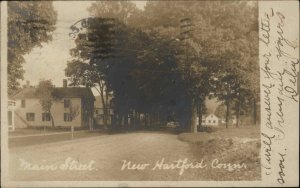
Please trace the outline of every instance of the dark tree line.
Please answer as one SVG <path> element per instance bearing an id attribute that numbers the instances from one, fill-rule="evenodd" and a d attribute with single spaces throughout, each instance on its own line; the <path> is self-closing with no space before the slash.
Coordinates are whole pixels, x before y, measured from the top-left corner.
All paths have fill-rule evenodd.
<path id="1" fill-rule="evenodd" d="M 87 31 L 78 35 L 75 41 L 76 47 L 70 51 L 74 59 L 67 64 L 66 73 L 74 85 L 87 85 L 98 88 L 103 104 L 108 106 L 104 93 L 112 93 L 114 97 L 114 105 L 116 121 L 114 124 L 116 128 L 122 124 L 135 127 L 139 125 L 142 117 L 145 125 L 154 126 L 156 122 L 160 123 L 172 120 L 179 121 L 184 128 L 196 132 L 198 123 L 201 127 L 201 118 L 205 111 L 205 98 L 210 97 L 216 97 L 226 105 L 226 125 L 228 125 L 231 110 L 233 105 L 238 120 L 241 109 L 246 107 L 245 103 L 254 102 L 250 108 L 256 111 L 259 91 L 258 44 L 257 6 L 256 2 L 239 2 L 215 1 L 211 2 L 201 1 L 164 1 L 160 2 L 152 1 L 148 2 L 144 11 L 137 9 L 132 2 L 107 2 L 101 1 L 93 4 L 89 10 L 93 16 L 88 22 Z M 198 115 L 199 121 L 195 122 Z M 132 122 L 129 123 L 128 116 Z"/>

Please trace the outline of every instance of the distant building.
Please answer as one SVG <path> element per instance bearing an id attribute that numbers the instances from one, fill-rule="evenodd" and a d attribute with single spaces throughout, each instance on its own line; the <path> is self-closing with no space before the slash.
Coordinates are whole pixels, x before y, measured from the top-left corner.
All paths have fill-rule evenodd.
<path id="1" fill-rule="evenodd" d="M 112 95 L 104 95 L 104 100 L 106 100 L 108 101 L 108 105 L 106 108 L 106 115 L 104 112 L 104 106 L 102 101 L 101 96 L 96 96 L 95 99 L 96 99 L 94 105 L 94 118 L 95 122 L 93 122 L 97 125 L 104 125 L 105 118 L 106 116 L 107 125 L 111 125 L 112 123 L 114 112 L 113 108 Z"/>
<path id="2" fill-rule="evenodd" d="M 216 115 L 212 114 L 210 114 L 206 116 L 202 116 L 202 125 L 207 126 L 218 126 L 219 124 L 219 119 Z"/>
<path id="3" fill-rule="evenodd" d="M 54 100 L 51 108 L 51 112 L 54 122 L 54 126 L 59 127 L 88 127 L 92 129 L 93 122 L 93 118 L 94 102 L 95 98 L 90 88 L 76 87 L 67 87 L 67 83 L 64 79 L 64 86 L 59 88 L 60 87 L 54 88 L 52 95 L 55 96 L 56 100 Z M 12 98 L 15 100 L 15 115 L 14 113 L 15 126 L 18 128 L 52 126 L 52 123 L 50 113 L 43 112 L 41 104 L 36 92 L 36 88 L 32 87 L 24 88 Z"/>

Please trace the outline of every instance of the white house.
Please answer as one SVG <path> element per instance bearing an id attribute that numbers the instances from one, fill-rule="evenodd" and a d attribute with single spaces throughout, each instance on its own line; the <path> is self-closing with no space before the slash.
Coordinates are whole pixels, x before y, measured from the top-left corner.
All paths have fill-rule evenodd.
<path id="1" fill-rule="evenodd" d="M 52 126 L 51 115 L 52 115 L 54 122 L 54 126 L 61 127 L 87 127 L 92 128 L 93 118 L 94 102 L 95 98 L 90 88 L 76 87 L 67 87 L 66 79 L 64 82 L 64 86 L 59 88 L 59 87 L 54 88 L 52 95 L 55 96 L 56 100 L 54 100 L 51 109 L 51 114 L 49 113 L 43 112 L 41 104 L 36 92 L 36 88 L 32 87 L 28 87 L 24 88 L 12 98 L 15 100 L 14 118 L 14 122 L 17 128 L 20 128 L 45 126 L 49 127 Z"/>
<path id="2" fill-rule="evenodd" d="M 219 119 L 216 115 L 212 114 L 210 114 L 206 116 L 202 116 L 202 125 L 207 126 L 218 126 L 219 124 Z"/>

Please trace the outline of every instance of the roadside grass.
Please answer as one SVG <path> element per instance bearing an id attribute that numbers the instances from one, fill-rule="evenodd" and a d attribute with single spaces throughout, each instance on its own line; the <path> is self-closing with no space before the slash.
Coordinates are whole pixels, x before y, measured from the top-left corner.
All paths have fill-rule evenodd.
<path id="1" fill-rule="evenodd" d="M 205 132 L 195 133 L 183 133 L 177 136 L 181 140 L 190 143 L 190 149 L 194 156 L 198 159 L 203 159 L 206 161 L 210 161 L 217 159 L 219 163 L 234 164 L 245 164 L 246 168 L 239 169 L 231 171 L 227 169 L 219 168 L 208 168 L 201 176 L 206 180 L 232 181 L 235 180 L 249 180 L 247 181 L 260 180 L 261 178 L 260 151 L 260 128 L 257 126 L 246 126 L 248 127 L 230 128 L 216 128 L 213 132 L 209 133 Z"/>
<path id="2" fill-rule="evenodd" d="M 9 131 L 8 134 L 9 136 L 30 135 L 40 134 L 49 133 L 63 132 L 67 132 L 71 131 L 71 128 L 69 127 L 46 127 L 46 129 L 43 128 L 45 127 L 30 127 L 28 128 L 18 128 L 14 130 L 16 131 Z M 83 130 L 87 130 L 87 128 L 74 128 L 75 131 Z"/>
<path id="3" fill-rule="evenodd" d="M 34 145 L 38 145 L 58 142 L 62 141 L 71 140 L 72 138 L 70 127 L 47 127 L 44 131 L 44 127 L 31 127 L 29 128 L 17 129 L 14 131 L 8 133 L 8 147 L 11 148 L 22 147 Z M 126 134 L 131 133 L 143 132 L 147 133 L 152 132 L 160 132 L 164 134 L 169 133 L 174 135 L 174 130 L 172 129 L 154 128 L 150 129 L 138 129 L 134 130 L 122 129 L 117 130 L 105 129 L 102 128 L 93 130 L 94 131 L 89 131 L 85 128 L 86 129 L 80 128 L 75 128 L 74 133 L 74 140 L 82 138 L 86 138 L 104 135 Z"/>
<path id="4" fill-rule="evenodd" d="M 57 142 L 69 140 L 72 140 L 72 136 L 71 132 L 66 132 L 62 134 L 47 135 L 33 136 L 32 136 L 16 138 L 9 138 L 8 141 L 8 147 L 11 148 L 21 147 L 33 145 L 39 145 L 44 144 Z M 75 130 L 73 140 L 77 140 L 78 138 L 79 143 L 81 138 L 85 138 L 99 136 L 103 135 L 104 134 L 98 131 L 86 132 L 76 132 Z M 42 132 L 38 133 L 41 134 L 41 133 Z"/>

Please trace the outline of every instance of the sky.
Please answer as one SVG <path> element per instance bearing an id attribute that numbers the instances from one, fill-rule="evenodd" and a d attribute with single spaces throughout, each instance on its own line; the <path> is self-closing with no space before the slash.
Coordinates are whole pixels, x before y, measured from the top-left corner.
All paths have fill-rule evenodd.
<path id="1" fill-rule="evenodd" d="M 22 85 L 29 81 L 31 85 L 37 85 L 40 79 L 51 79 L 53 83 L 56 87 L 61 87 L 63 82 L 62 80 L 65 78 L 64 70 L 67 65 L 67 61 L 72 59 L 69 53 L 70 49 L 75 47 L 74 41 L 69 36 L 70 31 L 70 26 L 80 19 L 84 18 L 89 16 L 87 9 L 93 1 L 54 1 L 53 4 L 57 12 L 57 18 L 56 29 L 52 34 L 53 40 L 47 43 L 43 43 L 41 47 L 37 47 L 33 49 L 30 53 L 25 55 L 25 63 L 23 67 L 25 71 L 24 78 Z M 137 6 L 138 8 L 143 9 L 147 1 L 133 1 Z"/>

